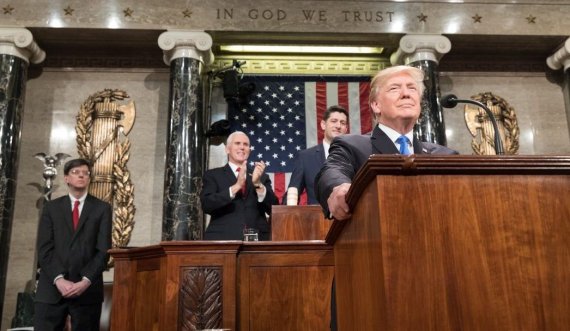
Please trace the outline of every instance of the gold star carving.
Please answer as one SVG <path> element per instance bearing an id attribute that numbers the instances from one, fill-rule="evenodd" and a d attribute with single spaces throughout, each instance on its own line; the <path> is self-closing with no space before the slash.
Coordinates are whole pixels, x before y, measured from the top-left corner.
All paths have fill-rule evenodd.
<path id="1" fill-rule="evenodd" d="M 14 8 L 9 5 L 5 6 L 7 7 L 3 7 L 4 15 L 11 15 L 14 9 Z"/>
<path id="2" fill-rule="evenodd" d="M 477 15 L 473 16 L 472 15 L 473 23 L 481 23 L 482 17 L 480 15 L 476 14 Z"/>
<path id="3" fill-rule="evenodd" d="M 70 8 L 72 7 L 68 5 L 67 8 L 64 8 L 65 15 L 68 16 L 72 16 L 73 14 L 74 9 Z"/>
<path id="4" fill-rule="evenodd" d="M 132 17 L 132 15 L 134 11 L 128 7 L 127 8 L 123 10 L 124 14 L 124 17 Z"/>
<path id="5" fill-rule="evenodd" d="M 536 22 L 536 18 L 538 18 L 532 15 L 528 15 L 530 16 L 526 17 L 527 22 L 530 24 L 535 24 Z"/>
<path id="6" fill-rule="evenodd" d="M 64 13 L 65 11 L 65 16 L 72 16 L 75 9 L 71 8 L 71 6 L 67 6 L 67 8 L 63 8 Z"/>
<path id="7" fill-rule="evenodd" d="M 428 16 L 427 16 L 422 13 L 416 17 L 419 19 L 419 22 L 426 22 Z"/>
<path id="8" fill-rule="evenodd" d="M 182 13 L 184 16 L 184 18 L 190 18 L 193 13 L 191 10 L 187 9 L 185 9 Z"/>

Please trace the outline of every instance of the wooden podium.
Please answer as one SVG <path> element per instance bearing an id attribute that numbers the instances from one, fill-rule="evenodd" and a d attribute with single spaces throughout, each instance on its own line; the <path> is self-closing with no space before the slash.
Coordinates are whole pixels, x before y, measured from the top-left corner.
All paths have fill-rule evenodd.
<path id="1" fill-rule="evenodd" d="M 252 331 L 329 330 L 331 286 L 334 271 L 334 259 L 331 246 L 322 241 L 255 242 L 229 241 L 183 241 L 163 242 L 157 245 L 138 248 L 114 249 L 110 251 L 115 263 L 111 320 L 111 331 L 179 331 L 213 329 Z"/>
<path id="2" fill-rule="evenodd" d="M 314 240 L 324 240 L 330 228 L 332 222 L 324 219 L 324 215 L 322 209 L 319 205 L 297 206 L 276 205 L 272 207 L 272 241 L 291 241 Z"/>
<path id="3" fill-rule="evenodd" d="M 570 323 L 570 156 L 502 156 L 498 157 L 464 156 L 373 156 L 355 178 L 348 197 L 354 216 L 346 222 L 334 222 L 327 238 L 328 243 L 334 244 L 337 309 L 339 330 L 568 330 Z"/>

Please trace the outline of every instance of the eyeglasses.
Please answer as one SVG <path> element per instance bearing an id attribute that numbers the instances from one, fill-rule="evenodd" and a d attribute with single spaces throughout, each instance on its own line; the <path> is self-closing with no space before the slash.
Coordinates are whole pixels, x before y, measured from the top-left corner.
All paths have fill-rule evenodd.
<path id="1" fill-rule="evenodd" d="M 75 170 L 71 170 L 70 173 L 71 174 L 75 176 L 83 175 L 84 176 L 90 176 L 90 171 L 89 171 L 74 169 Z"/>

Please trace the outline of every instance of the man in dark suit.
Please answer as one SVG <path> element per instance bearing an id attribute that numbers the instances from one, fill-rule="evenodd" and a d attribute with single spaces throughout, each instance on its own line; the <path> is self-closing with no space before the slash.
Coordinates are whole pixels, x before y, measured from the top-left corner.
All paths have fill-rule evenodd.
<path id="1" fill-rule="evenodd" d="M 396 66 L 382 70 L 372 79 L 369 102 L 377 124 L 370 135 L 346 135 L 335 138 L 332 143 L 329 152 L 329 156 L 316 179 L 316 195 L 327 216 L 339 220 L 345 220 L 351 217 L 351 212 L 346 200 L 346 196 L 354 176 L 372 154 L 457 154 L 457 152 L 442 146 L 430 143 L 421 142 L 414 137 L 413 130 L 421 111 L 421 99 L 424 88 L 424 75 L 422 69 L 406 66 Z M 334 289 L 333 285 L 331 316 L 331 329 L 336 331 L 336 315 Z"/>
<path id="2" fill-rule="evenodd" d="M 104 293 L 102 272 L 106 269 L 109 256 L 107 252 L 111 247 L 112 215 L 112 206 L 88 194 L 90 179 L 90 163 L 83 159 L 73 159 L 64 165 L 64 178 L 70 194 L 46 203 L 43 209 L 38 230 L 38 262 L 41 269 L 35 301 L 34 329 L 44 331 L 63 330 L 68 314 L 71 318 L 72 330 L 98 330 Z"/>
<path id="3" fill-rule="evenodd" d="M 247 162 L 251 151 L 248 137 L 245 133 L 237 131 L 229 135 L 226 146 L 226 152 L 228 156 L 228 163 L 223 167 L 208 170 L 204 175 L 201 196 L 202 207 L 204 212 L 211 215 L 210 223 L 205 232 L 204 240 L 242 240 L 244 228 L 254 229 L 258 231 L 260 240 L 270 240 L 270 226 L 266 215 L 271 215 L 271 206 L 279 203 L 271 187 L 271 180 L 265 172 L 265 165 L 263 161 L 253 163 L 253 167 L 248 167 Z"/>
<path id="4" fill-rule="evenodd" d="M 298 204 L 300 195 L 306 190 L 307 194 L 307 205 L 313 205 L 318 204 L 314 191 L 314 181 L 328 155 L 328 151 L 331 143 L 334 138 L 347 132 L 348 126 L 348 112 L 342 107 L 336 105 L 328 108 L 324 113 L 320 125 L 324 135 L 322 143 L 307 149 L 299 152 L 295 159 L 295 167 L 291 176 L 287 192 L 283 197 L 282 202 L 284 204 L 294 205 Z"/>

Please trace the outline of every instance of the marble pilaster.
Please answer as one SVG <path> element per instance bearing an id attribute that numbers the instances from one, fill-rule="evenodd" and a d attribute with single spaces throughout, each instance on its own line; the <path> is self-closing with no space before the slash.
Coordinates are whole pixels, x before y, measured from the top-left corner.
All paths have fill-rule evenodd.
<path id="1" fill-rule="evenodd" d="M 442 109 L 439 102 L 440 93 L 438 64 L 441 57 L 451 50 L 451 44 L 448 38 L 441 35 L 421 35 L 405 35 L 400 41 L 400 47 L 390 58 L 392 65 L 404 64 L 419 68 L 423 70 L 425 75 L 424 82 L 426 88 L 422 100 L 422 108 L 420 117 L 414 131 L 417 138 L 423 141 L 446 145 L 447 143 L 446 139 L 445 126 Z"/>
<path id="2" fill-rule="evenodd" d="M 25 91 L 29 62 L 38 63 L 45 59 L 45 54 L 34 41 L 30 31 L 22 28 L 0 28 L 0 313 L 3 307 L 10 242 L 15 200 L 21 130 L 23 115 Z"/>
<path id="3" fill-rule="evenodd" d="M 566 115 L 570 134 L 570 37 L 564 43 L 554 54 L 547 58 L 547 64 L 550 68 L 554 70 L 558 70 L 563 68 L 564 72 L 563 86 L 563 90 L 565 105 Z"/>
<path id="4" fill-rule="evenodd" d="M 211 63 L 213 56 L 211 52 L 212 38 L 207 33 L 199 31 L 167 31 L 159 36 L 158 43 L 164 53 L 164 62 L 170 65 L 169 120 L 166 157 L 163 208 L 163 214 L 162 239 L 166 241 L 177 240 L 198 240 L 202 238 L 203 226 L 203 216 L 199 196 L 201 188 L 201 181 L 205 164 L 206 146 L 204 132 L 205 111 L 203 101 L 203 81 L 201 74 L 203 65 Z"/>

